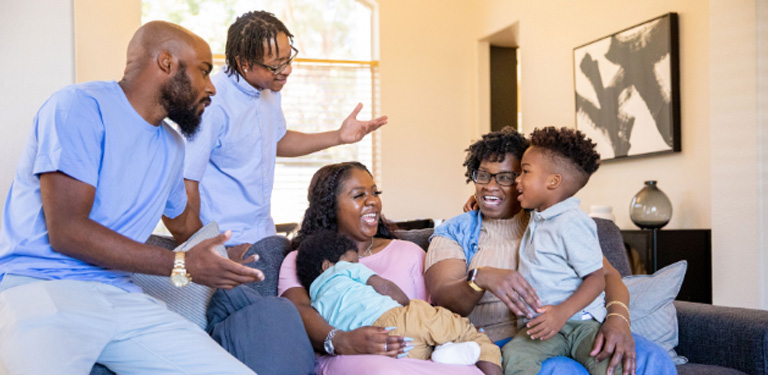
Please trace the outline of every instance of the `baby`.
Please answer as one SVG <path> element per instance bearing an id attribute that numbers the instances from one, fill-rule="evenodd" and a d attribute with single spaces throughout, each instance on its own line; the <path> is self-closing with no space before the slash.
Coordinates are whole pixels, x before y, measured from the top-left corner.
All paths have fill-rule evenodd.
<path id="1" fill-rule="evenodd" d="M 440 360 L 435 356 L 442 351 L 442 356 L 454 359 L 475 352 L 469 363 L 475 363 L 484 374 L 502 374 L 500 365 L 501 357 L 500 350 L 485 334 L 481 333 L 466 319 L 442 307 L 434 307 L 422 300 L 410 300 L 397 285 L 377 275 L 363 264 L 358 263 L 358 254 L 356 244 L 350 238 L 332 231 L 322 231 L 309 236 L 301 242 L 296 261 L 297 275 L 302 285 L 309 290 L 312 306 L 336 329 L 351 330 L 364 326 L 391 327 L 391 333 L 412 338 L 412 349 L 403 355 L 411 358 Z M 443 346 L 432 355 L 434 346 L 456 342 Z"/>
<path id="2" fill-rule="evenodd" d="M 542 307 L 509 344 L 513 350 L 504 350 L 511 355 L 506 359 L 506 374 L 538 374 L 543 361 L 554 356 L 566 355 L 580 362 L 593 375 L 605 375 L 609 360 L 597 362 L 589 353 L 601 323 L 606 317 L 603 291 L 605 286 L 602 255 L 594 221 L 579 208 L 580 200 L 572 196 L 588 183 L 589 177 L 599 168 L 600 156 L 594 149 L 595 144 L 581 132 L 566 128 L 549 127 L 535 130 L 531 136 L 530 145 L 521 159 L 522 173 L 516 180 L 516 187 L 519 193 L 518 199 L 524 209 L 532 210 L 530 220 L 519 249 L 519 271 L 536 291 L 542 302 Z M 616 313 L 629 324 L 629 310 L 626 316 Z M 618 367 L 615 374 L 620 374 L 622 370 Z"/>

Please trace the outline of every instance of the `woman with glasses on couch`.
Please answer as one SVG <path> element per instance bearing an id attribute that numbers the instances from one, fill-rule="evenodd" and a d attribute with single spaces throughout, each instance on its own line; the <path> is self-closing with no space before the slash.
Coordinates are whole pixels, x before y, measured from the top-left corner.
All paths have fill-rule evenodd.
<path id="1" fill-rule="evenodd" d="M 447 221 L 436 229 L 431 241 L 425 262 L 425 280 L 433 302 L 468 318 L 478 327 L 483 327 L 491 339 L 502 345 L 517 332 L 517 316 L 525 316 L 540 306 L 535 292 L 524 278 L 516 271 L 519 245 L 529 220 L 529 214 L 521 209 L 514 180 L 521 171 L 520 160 L 529 143 L 522 136 L 510 127 L 487 134 L 469 147 L 465 163 L 467 180 L 475 183 L 475 195 L 469 200 L 467 208 L 477 206 L 478 210 L 472 210 Z M 624 374 L 676 374 L 675 366 L 663 348 L 629 331 L 629 294 L 617 270 L 603 257 L 606 283 L 606 301 L 618 301 L 607 307 L 609 313 L 617 313 L 622 317 L 611 315 L 603 322 L 590 354 L 600 360 L 610 358 L 609 374 L 621 363 Z M 587 374 L 586 369 L 570 358 L 556 357 L 545 361 L 539 374 Z"/>
<path id="2" fill-rule="evenodd" d="M 356 162 L 349 162 L 324 166 L 314 175 L 308 193 L 309 204 L 300 230 L 294 241 L 294 249 L 307 236 L 320 230 L 333 230 L 347 235 L 357 243 L 360 262 L 373 270 L 381 276 L 397 284 L 410 299 L 427 299 L 423 276 L 424 251 L 414 243 L 394 239 L 382 216 L 382 204 L 379 191 L 370 173 L 364 165 Z M 296 251 L 287 255 L 281 267 L 278 294 L 291 300 L 296 306 L 301 316 L 310 339 L 316 350 L 326 354 L 318 358 L 315 371 L 318 375 L 327 374 L 339 375 L 350 374 L 401 374 L 418 375 L 437 374 L 446 375 L 482 375 L 476 366 L 451 365 L 416 359 L 398 358 L 408 347 L 402 336 L 390 336 L 385 328 L 367 326 L 346 332 L 337 330 L 331 326 L 311 307 L 309 293 L 301 285 L 296 275 Z"/>

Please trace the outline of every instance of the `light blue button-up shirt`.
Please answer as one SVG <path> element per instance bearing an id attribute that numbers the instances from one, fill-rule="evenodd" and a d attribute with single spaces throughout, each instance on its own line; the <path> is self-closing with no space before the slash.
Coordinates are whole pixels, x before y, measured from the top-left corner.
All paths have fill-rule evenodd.
<path id="1" fill-rule="evenodd" d="M 581 283 L 583 277 L 602 268 L 602 256 L 595 221 L 579 208 L 580 200 L 575 197 L 571 197 L 540 212 L 533 211 L 527 228 L 521 242 L 518 270 L 536 291 L 544 305 L 556 305 L 561 303 L 573 294 Z M 583 310 L 600 322 L 604 320 L 606 313 L 604 305 L 604 292 Z M 582 320 L 584 314 L 580 312 L 572 316 L 571 320 Z"/>
<path id="2" fill-rule="evenodd" d="M 204 224 L 215 220 L 222 230 L 232 230 L 232 236 L 227 245 L 256 242 L 265 237 L 276 234 L 271 214 L 271 195 L 273 187 L 277 143 L 286 133 L 286 123 L 281 107 L 281 93 L 268 90 L 260 91 L 250 85 L 238 73 L 228 76 L 223 69 L 212 78 L 217 91 L 210 106 L 205 110 L 199 132 L 192 140 L 187 142 L 184 179 L 198 181 L 201 204 L 201 218 Z"/>

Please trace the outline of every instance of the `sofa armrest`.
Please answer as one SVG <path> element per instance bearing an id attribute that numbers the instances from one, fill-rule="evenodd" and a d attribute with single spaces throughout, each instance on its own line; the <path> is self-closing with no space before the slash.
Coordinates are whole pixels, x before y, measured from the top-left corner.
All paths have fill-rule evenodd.
<path id="1" fill-rule="evenodd" d="M 696 363 L 721 366 L 736 369 L 749 374 L 768 375 L 768 311 L 762 310 L 716 306 L 705 304 L 680 301 L 674 301 L 677 312 L 679 328 L 679 343 L 676 349 L 677 353 L 687 357 L 691 362 Z"/>

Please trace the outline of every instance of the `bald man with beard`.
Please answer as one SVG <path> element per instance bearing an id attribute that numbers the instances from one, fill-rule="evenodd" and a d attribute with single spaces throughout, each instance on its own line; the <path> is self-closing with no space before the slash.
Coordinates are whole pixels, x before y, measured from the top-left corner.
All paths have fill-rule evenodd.
<path id="1" fill-rule="evenodd" d="M 173 270 L 185 269 L 195 283 L 226 289 L 264 278 L 259 271 L 219 256 L 214 247 L 228 240 L 229 232 L 199 244 L 180 257 L 165 249 L 144 244 L 162 215 L 177 241 L 183 241 L 201 227 L 199 217 L 188 208 L 183 179 L 184 142 L 181 136 L 163 120 L 167 117 L 177 123 L 185 137 L 195 134 L 203 112 L 216 91 L 209 78 L 213 58 L 206 42 L 185 29 L 166 22 L 152 22 L 140 27 L 129 44 L 124 78 L 119 82 L 92 82 L 68 86 L 52 95 L 38 111 L 6 201 L 0 238 L 0 374 L 87 374 L 97 361 L 119 374 L 254 374 L 195 326 L 167 309 L 130 281 L 130 272 L 170 276 Z"/>

